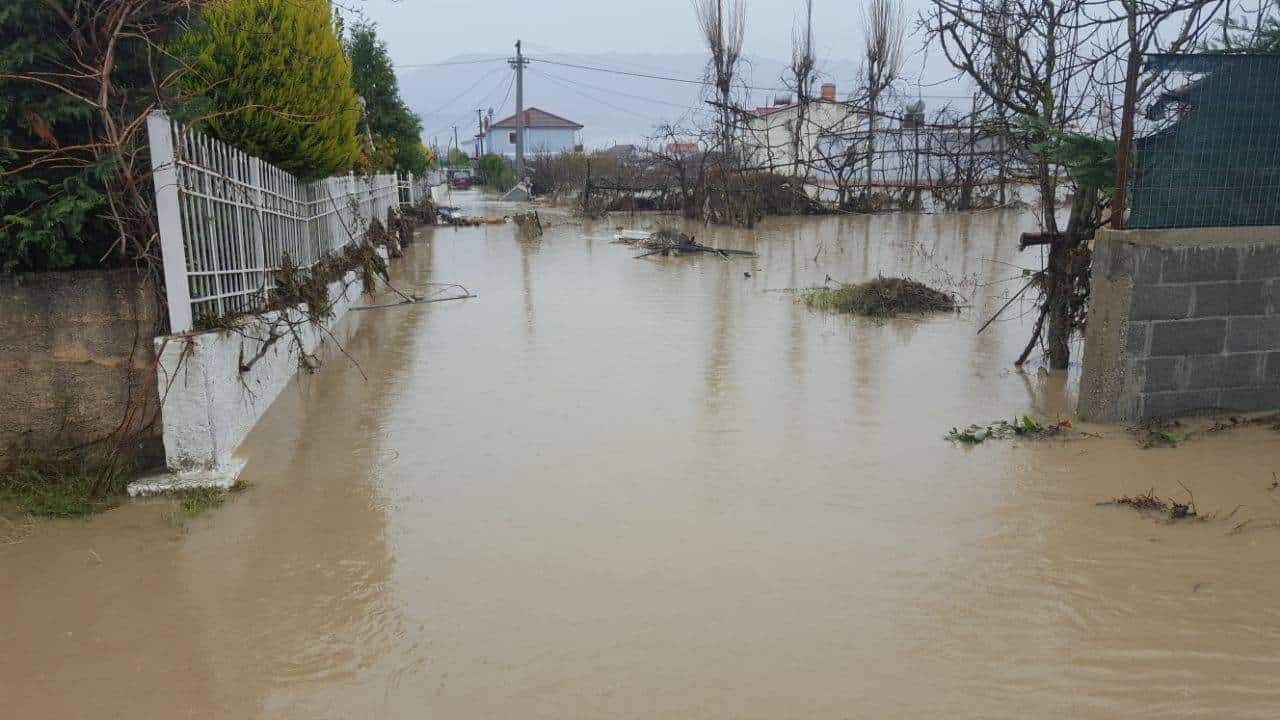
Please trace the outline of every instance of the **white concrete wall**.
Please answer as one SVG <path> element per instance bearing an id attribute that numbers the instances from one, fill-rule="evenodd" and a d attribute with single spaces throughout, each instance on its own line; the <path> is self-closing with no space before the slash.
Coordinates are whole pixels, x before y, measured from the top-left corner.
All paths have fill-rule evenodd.
<path id="1" fill-rule="evenodd" d="M 240 372 L 241 361 L 253 358 L 267 338 L 269 322 L 279 315 L 271 314 L 250 320 L 238 331 L 214 331 L 156 338 L 158 384 L 162 406 L 163 439 L 168 473 L 140 480 L 130 486 L 130 494 L 142 494 L 186 487 L 229 487 L 235 480 L 242 463 L 236 460 L 235 451 L 299 369 L 299 354 L 291 336 L 282 337 L 246 372 Z M 335 282 L 328 287 L 335 315 L 325 329 L 303 322 L 299 332 L 306 353 L 321 352 L 332 334 L 342 342 L 355 331 L 360 313 L 348 314 L 350 307 L 360 303 L 362 285 L 355 273 L 348 273 L 344 282 Z M 302 312 L 292 308 L 293 320 L 303 320 Z"/>
<path id="2" fill-rule="evenodd" d="M 576 143 L 576 131 L 571 128 L 525 128 L 525 150 L 526 156 L 545 154 L 559 154 L 573 151 Z M 488 154 L 496 154 L 514 158 L 516 150 L 514 143 L 510 142 L 510 135 L 514 129 L 495 128 L 488 131 L 484 150 Z"/>

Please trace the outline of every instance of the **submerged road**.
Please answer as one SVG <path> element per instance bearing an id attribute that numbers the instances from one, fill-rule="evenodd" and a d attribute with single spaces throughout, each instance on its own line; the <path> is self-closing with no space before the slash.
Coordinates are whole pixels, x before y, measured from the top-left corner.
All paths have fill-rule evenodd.
<path id="1" fill-rule="evenodd" d="M 758 251 L 758 259 L 645 258 L 611 241 L 615 226 L 652 223 L 620 215 L 586 226 L 559 215 L 540 242 L 519 242 L 513 226 L 425 229 L 393 272 L 400 288 L 423 291 L 429 282 L 462 282 L 479 298 L 351 314 L 361 324 L 347 348 L 361 369 L 339 356 L 283 393 L 242 448 L 248 489 L 217 509 L 179 526 L 165 519 L 171 501 L 137 502 L 84 522 L 39 523 L 22 541 L 0 547 L 0 702 L 6 716 L 30 718 L 1051 718 L 1191 717 L 1274 718 L 1280 705 L 1280 531 L 1263 527 L 1280 509 L 1269 487 L 1280 445 L 1270 428 L 1235 429 L 1167 450 L 1141 450 L 1122 428 L 1089 428 L 1103 437 L 955 446 L 942 438 L 951 427 L 1027 414 L 1045 421 L 1072 417 L 1074 381 L 1061 375 L 1011 369 L 1029 331 L 1028 304 L 978 337 L 974 330 L 1022 284 L 1015 238 L 1034 220 L 1014 212 L 771 219 L 754 231 L 693 227 L 700 243 Z M 880 275 L 908 275 L 962 294 L 967 309 L 955 315 L 875 321 L 813 313 L 784 289 Z M 1202 512 L 1245 506 L 1233 519 L 1173 524 L 1098 502 L 1129 493 L 1177 496 L 1190 487 Z M 1231 530 L 1247 517 L 1260 529 Z"/>

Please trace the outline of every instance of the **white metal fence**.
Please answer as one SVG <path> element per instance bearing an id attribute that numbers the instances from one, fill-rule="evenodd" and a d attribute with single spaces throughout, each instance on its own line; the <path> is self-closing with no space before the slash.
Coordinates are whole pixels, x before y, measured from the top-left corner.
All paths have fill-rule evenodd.
<path id="1" fill-rule="evenodd" d="M 148 116 L 148 127 L 171 332 L 181 333 L 219 317 L 264 308 L 285 254 L 300 268 L 309 268 L 321 259 L 358 240 L 374 218 L 385 221 L 389 210 L 422 195 L 421 183 L 410 178 L 405 184 L 393 174 L 335 177 L 306 184 L 282 170 L 197 131 L 185 129 L 159 110 Z"/>
<path id="2" fill-rule="evenodd" d="M 431 187 L 436 184 L 433 173 L 420 177 L 411 172 L 400 179 L 400 189 L 399 196 L 401 207 L 414 206 L 424 198 L 431 199 Z"/>

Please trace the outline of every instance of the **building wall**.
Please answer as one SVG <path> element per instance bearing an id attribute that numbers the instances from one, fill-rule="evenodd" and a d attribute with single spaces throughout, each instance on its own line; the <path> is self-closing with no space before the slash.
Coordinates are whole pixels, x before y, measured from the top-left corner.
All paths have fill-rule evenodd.
<path id="1" fill-rule="evenodd" d="M 576 131 L 571 128 L 526 128 L 525 133 L 525 153 L 527 157 L 542 154 L 558 154 L 573 151 L 576 144 Z M 514 158 L 516 153 L 515 143 L 510 141 L 510 135 L 514 130 L 497 128 L 487 132 L 485 150 L 486 154 L 496 154 Z"/>
<path id="2" fill-rule="evenodd" d="M 1122 421 L 1214 411 L 1247 412 L 1280 409 L 1280 227 L 1241 227 L 1100 231 L 1095 241 L 1089 320 L 1086 333 L 1079 413 L 1087 420 Z"/>
<path id="3" fill-rule="evenodd" d="M 820 145 L 823 135 L 852 133 L 865 126 L 865 115 L 851 111 L 845 104 L 822 101 L 812 101 L 800 131 L 800 158 L 796 159 L 793 144 L 793 129 L 799 120 L 799 109 L 792 107 L 750 120 L 741 133 L 748 157 L 756 167 L 783 174 L 800 175 L 819 170 L 821 163 L 816 163 L 819 154 L 823 149 Z"/>
<path id="4" fill-rule="evenodd" d="M 151 340 L 158 326 L 159 305 L 153 285 L 135 270 L 36 273 L 0 276 L 0 469 L 9 466 L 18 447 L 47 450 L 78 446 L 114 434 L 134 402 L 138 402 L 143 424 L 158 413 L 155 384 L 146 382 L 154 371 Z M 130 448 L 144 464 L 160 460 L 159 424 L 143 430 Z"/>

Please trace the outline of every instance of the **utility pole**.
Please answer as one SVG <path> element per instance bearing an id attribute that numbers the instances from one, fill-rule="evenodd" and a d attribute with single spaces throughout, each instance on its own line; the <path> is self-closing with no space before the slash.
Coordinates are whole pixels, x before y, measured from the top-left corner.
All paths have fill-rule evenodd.
<path id="1" fill-rule="evenodd" d="M 460 145 L 458 139 L 458 127 L 453 124 L 452 128 L 454 136 L 454 143 L 455 141 L 454 150 L 460 154 Z"/>
<path id="2" fill-rule="evenodd" d="M 477 158 L 483 157 L 484 153 L 484 132 L 483 109 L 477 109 L 478 126 L 477 143 Z"/>
<path id="3" fill-rule="evenodd" d="M 525 136 L 523 93 L 523 69 L 529 62 L 522 57 L 522 42 L 518 39 L 515 44 L 516 52 L 516 57 L 508 62 L 516 71 L 516 165 L 515 169 L 517 182 L 524 178 L 524 134 Z"/>

